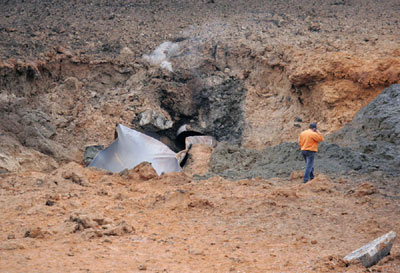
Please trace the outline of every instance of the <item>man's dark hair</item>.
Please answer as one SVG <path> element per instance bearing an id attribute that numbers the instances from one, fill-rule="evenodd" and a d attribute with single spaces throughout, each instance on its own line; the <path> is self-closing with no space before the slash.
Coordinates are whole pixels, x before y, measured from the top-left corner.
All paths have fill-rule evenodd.
<path id="1" fill-rule="evenodd" d="M 315 123 L 311 123 L 309 126 L 310 129 L 316 129 L 317 128 L 317 124 Z"/>

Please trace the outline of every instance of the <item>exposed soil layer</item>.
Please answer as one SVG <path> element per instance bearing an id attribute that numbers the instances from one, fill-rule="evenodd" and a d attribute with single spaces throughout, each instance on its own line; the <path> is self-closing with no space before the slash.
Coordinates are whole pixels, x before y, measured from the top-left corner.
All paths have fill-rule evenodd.
<path id="1" fill-rule="evenodd" d="M 376 165 L 384 171 L 398 175 L 395 171 L 400 169 L 400 155 L 398 152 L 400 148 L 400 85 L 397 84 L 385 89 L 378 97 L 356 114 L 352 122 L 348 124 L 342 129 L 329 136 L 327 141 L 337 143 L 340 145 L 350 147 L 353 149 L 376 159 Z"/>
<path id="2" fill-rule="evenodd" d="M 137 272 L 366 272 L 362 265 L 348 265 L 341 260 L 348 253 L 391 230 L 400 233 L 399 142 L 400 25 L 398 1 L 346 0 L 318 1 L 229 1 L 225 0 L 187 1 L 110 1 L 104 0 L 78 1 L 0 0 L 0 216 L 0 272 Z M 212 135 L 221 141 L 216 150 L 200 145 L 192 148 L 183 172 L 158 176 L 148 162 L 118 174 L 83 167 L 97 151 L 113 142 L 115 125 L 119 123 L 150 134 L 177 150 L 176 131 L 185 123 L 195 133 Z M 317 177 L 309 183 L 302 185 L 303 162 L 295 142 L 299 133 L 315 121 L 326 138 L 316 160 Z M 400 249 L 397 239 L 390 254 L 367 272 L 400 272 Z"/>
<path id="3" fill-rule="evenodd" d="M 316 158 L 315 165 L 316 171 L 334 176 L 353 175 L 367 173 L 384 178 L 392 177 L 385 187 L 388 192 L 400 193 L 400 188 L 395 179 L 400 176 L 399 167 L 400 160 L 398 152 L 400 148 L 399 140 L 400 96 L 400 85 L 393 85 L 384 90 L 376 99 L 357 113 L 355 119 L 338 132 L 325 137 L 325 142 L 320 145 Z M 266 178 L 279 177 L 289 177 L 293 171 L 299 171 L 304 169 L 304 160 L 300 153 L 298 144 L 293 142 L 282 144 L 267 148 L 261 151 L 253 150 L 224 143 L 219 144 L 212 155 L 211 162 L 211 172 L 230 179 L 237 179 L 261 177 Z M 374 185 L 383 186 L 379 178 Z"/>

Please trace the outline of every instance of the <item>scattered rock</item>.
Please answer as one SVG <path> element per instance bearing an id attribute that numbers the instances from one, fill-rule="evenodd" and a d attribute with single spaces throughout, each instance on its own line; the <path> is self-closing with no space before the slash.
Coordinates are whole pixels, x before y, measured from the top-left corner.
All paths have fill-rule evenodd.
<path id="1" fill-rule="evenodd" d="M 51 200 L 47 200 L 45 204 L 47 206 L 52 206 L 56 203 L 55 202 Z"/>
<path id="2" fill-rule="evenodd" d="M 127 180 L 140 181 L 145 181 L 158 177 L 158 176 L 151 163 L 147 162 L 143 162 L 138 165 L 133 168 L 134 169 L 128 170 L 126 169 L 121 172 L 120 171 L 121 178 L 122 177 Z"/>
<path id="3" fill-rule="evenodd" d="M 344 0 L 333 0 L 331 3 L 331 5 L 345 5 L 346 3 L 346 1 Z"/>
<path id="4" fill-rule="evenodd" d="M 394 84 L 383 90 L 381 94 L 365 107 L 358 112 L 352 122 L 346 125 L 339 131 L 334 133 L 326 138 L 326 141 L 333 142 L 350 148 L 362 154 L 360 167 L 364 169 L 364 165 L 368 165 L 369 172 L 382 171 L 395 176 L 399 176 L 400 164 L 400 155 L 398 152 L 400 148 L 400 84 Z"/>
<path id="5" fill-rule="evenodd" d="M 103 234 L 107 236 L 120 236 L 122 235 L 131 233 L 135 231 L 133 227 L 130 225 L 128 225 L 124 220 L 117 225 L 115 226 L 111 226 L 104 231 Z"/>
<path id="6" fill-rule="evenodd" d="M 120 57 L 125 58 L 129 58 L 133 56 L 133 51 L 128 47 L 123 47 L 120 52 Z"/>
<path id="7" fill-rule="evenodd" d="M 35 228 L 31 230 L 26 231 L 24 236 L 25 238 L 29 237 L 30 238 L 34 238 L 41 239 L 45 237 L 45 234 L 49 233 L 47 232 L 43 232 L 40 227 L 36 227 L 38 228 Z"/>
<path id="8" fill-rule="evenodd" d="M 205 254 L 203 250 L 199 249 L 192 249 L 188 251 L 190 255 L 191 254 L 194 255 L 205 256 Z"/>
<path id="9" fill-rule="evenodd" d="M 4 243 L 0 243 L 0 250 L 8 251 L 11 250 L 21 249 L 25 249 L 25 246 L 20 244 L 8 242 Z"/>
<path id="10" fill-rule="evenodd" d="M 377 193 L 377 190 L 375 186 L 369 183 L 363 183 L 355 190 L 354 194 L 355 196 L 360 197 L 375 194 L 373 193 Z"/>
<path id="11" fill-rule="evenodd" d="M 87 186 L 88 184 L 88 182 L 86 178 L 81 175 L 80 175 L 75 172 L 71 170 L 67 170 L 62 173 L 62 177 L 65 179 L 70 180 L 74 183 L 83 186 Z"/>
<path id="12" fill-rule="evenodd" d="M 77 224 L 77 226 L 75 228 L 75 232 L 77 231 L 81 231 L 88 228 L 94 228 L 98 226 L 98 223 L 92 219 L 92 217 L 88 215 L 76 214 L 71 216 L 70 217 L 70 221 L 78 223 Z"/>
<path id="13" fill-rule="evenodd" d="M 271 192 L 271 196 L 270 199 L 273 200 L 280 199 L 295 200 L 299 198 L 294 189 L 286 188 L 288 189 L 281 188 L 283 189 L 273 190 L 275 191 Z"/>
<path id="14" fill-rule="evenodd" d="M 79 231 L 84 231 L 83 236 L 87 238 L 90 238 L 106 236 L 119 236 L 131 233 L 135 231 L 135 229 L 124 221 L 119 222 L 118 224 L 114 224 L 111 220 L 106 218 L 88 214 L 83 214 L 77 213 L 70 216 L 70 221 L 77 223 L 77 224 L 73 230 L 74 234 Z"/>
<path id="15" fill-rule="evenodd" d="M 319 24 L 318 23 L 314 23 L 314 22 L 310 24 L 309 27 L 309 31 L 314 32 L 319 32 L 321 29 Z"/>
<path id="16" fill-rule="evenodd" d="M 142 264 L 140 264 L 138 268 L 139 270 L 143 271 L 147 270 L 147 266 Z"/>
<path id="17" fill-rule="evenodd" d="M 303 178 L 304 172 L 305 171 L 294 171 L 290 174 L 290 178 L 288 179 L 292 180 L 295 180 Z"/>
<path id="18" fill-rule="evenodd" d="M 208 200 L 206 199 L 198 199 L 192 198 L 192 200 L 188 203 L 188 207 L 191 208 L 198 208 L 205 209 L 214 208 L 214 204 Z"/>
<path id="19" fill-rule="evenodd" d="M 355 261 L 359 261 L 365 267 L 370 267 L 378 263 L 381 259 L 389 254 L 396 236 L 395 232 L 392 231 L 380 237 L 358 249 L 348 255 L 344 258 L 344 262 L 351 263 Z"/>
<path id="20" fill-rule="evenodd" d="M 189 153 L 188 157 L 185 163 L 184 168 L 185 173 L 188 173 L 193 175 L 196 174 L 203 175 L 207 173 L 209 169 L 209 165 L 212 152 L 212 148 L 208 145 L 204 144 L 194 144 L 191 148 L 188 153 Z"/>
<path id="21" fill-rule="evenodd" d="M 164 115 L 156 112 L 156 111 L 150 109 L 140 113 L 139 118 L 139 125 L 144 129 L 151 132 L 156 132 L 162 130 L 166 130 L 172 128 L 173 124 L 175 124 L 171 120 Z"/>
<path id="22" fill-rule="evenodd" d="M 85 166 L 88 166 L 95 157 L 97 154 L 99 152 L 104 149 L 104 145 L 91 145 L 93 146 L 88 146 L 85 148 L 84 157 L 84 162 Z"/>

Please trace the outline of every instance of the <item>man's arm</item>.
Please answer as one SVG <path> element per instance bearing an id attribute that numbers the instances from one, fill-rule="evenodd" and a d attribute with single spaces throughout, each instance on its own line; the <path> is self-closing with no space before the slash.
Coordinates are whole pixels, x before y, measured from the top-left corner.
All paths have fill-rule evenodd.
<path id="1" fill-rule="evenodd" d="M 322 142 L 323 140 L 323 136 L 319 131 L 315 129 L 316 130 L 313 130 L 315 134 L 313 134 L 312 138 L 317 142 Z"/>
<path id="2" fill-rule="evenodd" d="M 300 135 L 298 139 L 298 143 L 300 147 L 301 148 L 304 143 L 304 140 L 301 134 Z"/>

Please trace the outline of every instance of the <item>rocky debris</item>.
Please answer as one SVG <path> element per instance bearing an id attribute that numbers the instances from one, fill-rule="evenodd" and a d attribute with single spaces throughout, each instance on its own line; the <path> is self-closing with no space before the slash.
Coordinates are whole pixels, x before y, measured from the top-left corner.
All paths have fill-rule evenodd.
<path id="1" fill-rule="evenodd" d="M 11 105 L 8 106 L 9 109 L 4 110 L 6 116 L 1 120 L 5 121 L 1 123 L 0 128 L 9 133 L 16 135 L 19 141 L 23 146 L 32 148 L 44 154 L 59 158 L 62 154 L 62 147 L 51 139 L 56 135 L 56 129 L 52 122 L 51 117 L 43 111 L 32 109 L 28 109 L 19 105 Z"/>
<path id="2" fill-rule="evenodd" d="M 52 206 L 56 203 L 52 200 L 47 200 L 45 204 L 47 206 Z"/>
<path id="3" fill-rule="evenodd" d="M 373 185 L 370 183 L 363 183 L 354 191 L 354 195 L 358 197 L 367 196 L 367 195 L 371 195 L 378 192 L 377 188 Z"/>
<path id="4" fill-rule="evenodd" d="M 108 226 L 104 226 L 105 230 L 104 230 L 103 234 L 107 236 L 121 236 L 125 234 L 129 234 L 135 231 L 133 227 L 125 222 L 126 221 L 122 221 L 117 224 L 113 226 L 112 225 Z"/>
<path id="5" fill-rule="evenodd" d="M 0 250 L 7 251 L 18 250 L 25 249 L 25 246 L 21 244 L 10 242 L 3 242 L 1 243 L 0 244 Z"/>
<path id="6" fill-rule="evenodd" d="M 217 142 L 214 137 L 210 136 L 203 136 L 199 135 L 201 136 L 189 136 L 185 138 L 185 146 L 186 148 L 190 146 L 191 145 L 200 144 L 208 146 L 211 148 L 212 148 L 216 147 L 217 143 Z"/>
<path id="7" fill-rule="evenodd" d="M 389 254 L 392 247 L 393 243 L 396 238 L 396 233 L 392 231 L 378 238 L 356 250 L 348 255 L 344 257 L 344 262 L 351 263 L 355 261 L 359 261 L 365 267 L 370 267 L 378 263 L 381 259 Z"/>
<path id="8" fill-rule="evenodd" d="M 212 147 L 206 144 L 194 144 L 188 152 L 188 157 L 186 161 L 183 169 L 185 173 L 192 174 L 203 175 L 207 173 L 209 169 L 210 160 L 212 152 Z"/>
<path id="9" fill-rule="evenodd" d="M 215 206 L 212 202 L 206 199 L 191 198 L 193 199 L 187 204 L 188 208 L 208 209 L 214 208 Z"/>
<path id="10" fill-rule="evenodd" d="M 38 227 L 27 231 L 26 230 L 24 237 L 27 238 L 27 237 L 32 238 L 42 239 L 45 238 L 45 235 L 50 233 L 46 231 L 41 231 L 43 230 L 39 227 Z"/>
<path id="11" fill-rule="evenodd" d="M 151 81 L 153 85 L 150 87 L 154 89 L 162 109 L 168 112 L 174 122 L 173 127 L 163 133 L 172 139 L 176 139 L 176 133 L 183 124 L 187 124 L 192 130 L 205 135 L 210 135 L 214 137 L 219 141 L 229 141 L 235 143 L 241 143 L 245 120 L 244 101 L 247 91 L 242 80 L 231 77 L 222 72 L 217 70 L 213 64 L 208 67 L 202 67 L 194 69 L 184 69 L 170 76 L 155 80 L 154 77 Z M 150 123 L 150 118 L 146 118 L 141 122 L 144 124 Z"/>
<path id="12" fill-rule="evenodd" d="M 353 122 L 346 126 L 338 132 L 326 137 L 324 142 L 320 144 L 319 151 L 316 156 L 315 167 L 317 172 L 345 174 L 352 171 L 360 173 L 373 173 L 379 170 L 386 174 L 394 176 L 399 175 L 400 154 L 396 152 L 400 149 L 400 85 L 394 85 L 385 89 L 375 100 L 358 112 Z M 267 148 L 261 151 L 253 150 L 226 143 L 219 143 L 211 158 L 211 172 L 232 179 L 251 178 L 259 176 L 265 178 L 279 176 L 288 177 L 295 170 L 304 169 L 304 163 L 297 143 L 288 142 Z"/>
<path id="13" fill-rule="evenodd" d="M 134 55 L 133 51 L 128 47 L 123 47 L 125 48 L 122 48 L 120 52 L 120 56 L 118 56 L 122 59 L 132 58 Z"/>
<path id="14" fill-rule="evenodd" d="M 301 155 L 298 144 L 288 142 L 258 151 L 223 142 L 218 144 L 212 155 L 210 164 L 211 168 L 210 172 L 231 179 L 253 178 L 258 177 L 268 178 L 275 177 L 289 177 L 293 171 L 304 169 L 304 160 Z M 322 143 L 316 156 L 315 165 L 316 172 L 345 174 L 351 171 L 368 172 L 376 170 L 375 160 L 371 160 L 366 156 L 347 147 L 343 148 L 335 144 Z"/>
<path id="15" fill-rule="evenodd" d="M 91 145 L 93 146 L 88 146 L 85 148 L 84 155 L 84 159 L 83 159 L 85 166 L 88 166 L 95 157 L 97 154 L 99 152 L 104 149 L 104 145 Z"/>
<path id="16" fill-rule="evenodd" d="M 88 228 L 93 228 L 103 224 L 109 224 L 110 222 L 109 220 L 101 218 L 102 217 L 91 216 L 83 214 L 75 214 L 70 217 L 70 221 L 78 223 L 77 224 L 76 228 L 75 226 L 75 231 L 81 231 Z"/>
<path id="17" fill-rule="evenodd" d="M 74 233 L 82 231 L 86 231 L 85 232 L 84 236 L 88 238 L 107 236 L 120 236 L 131 233 L 135 231 L 133 227 L 124 221 L 122 221 L 115 223 L 111 220 L 107 218 L 90 214 L 79 213 L 75 213 L 69 217 L 69 221 L 76 224 L 73 230 Z"/>
<path id="18" fill-rule="evenodd" d="M 139 181 L 145 181 L 158 177 L 158 176 L 154 168 L 153 168 L 151 163 L 147 162 L 143 162 L 129 170 L 126 169 L 120 172 L 121 177 L 127 180 L 134 181 L 132 182 Z"/>
<path id="19" fill-rule="evenodd" d="M 367 157 L 375 161 L 376 168 L 387 173 L 394 175 L 398 174 L 400 167 L 400 155 L 398 152 L 400 149 L 400 84 L 395 84 L 383 90 L 381 94 L 369 104 L 358 112 L 352 122 L 348 124 L 341 130 L 327 137 L 326 141 L 336 143 L 342 146 L 349 147 L 363 154 Z"/>
<path id="20" fill-rule="evenodd" d="M 20 142 L 16 139 L 8 135 L 4 135 L 0 133 L 0 173 L 15 172 L 25 170 L 27 169 L 39 171 L 52 171 L 58 167 L 58 163 L 53 158 L 49 156 L 39 152 L 33 149 L 22 146 Z"/>
<path id="21" fill-rule="evenodd" d="M 56 170 L 50 174 L 48 174 L 46 180 L 52 181 L 56 183 L 54 184 L 61 185 L 66 183 L 67 181 L 77 185 L 86 187 L 90 185 L 88 175 L 91 170 L 86 169 L 78 163 L 74 162 L 69 162 Z M 56 201 L 56 198 L 51 198 L 52 201 Z"/>
<path id="22" fill-rule="evenodd" d="M 156 111 L 149 109 L 139 114 L 139 125 L 145 130 L 151 132 L 155 132 L 172 128 L 174 122 L 168 118 L 164 115 L 156 112 Z"/>
<path id="23" fill-rule="evenodd" d="M 215 137 L 217 141 L 227 141 L 233 143 L 241 143 L 244 128 L 245 118 L 244 105 L 243 105 L 247 90 L 245 88 L 242 81 L 229 77 L 222 73 L 216 73 L 201 80 L 202 84 L 200 90 L 195 94 L 193 99 L 198 113 L 198 125 L 203 129 L 202 133 Z"/>
<path id="24" fill-rule="evenodd" d="M 72 181 L 72 182 L 81 186 L 86 186 L 88 185 L 88 181 L 87 181 L 86 177 L 83 176 L 72 170 L 67 170 L 63 172 L 62 173 L 62 178 Z"/>

